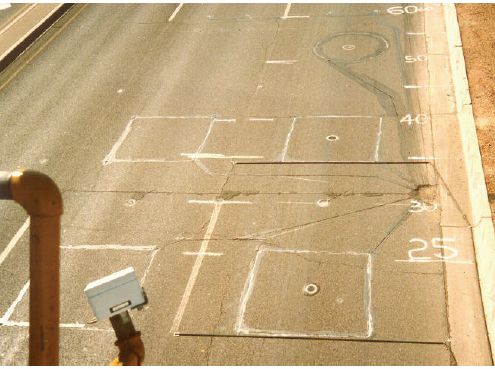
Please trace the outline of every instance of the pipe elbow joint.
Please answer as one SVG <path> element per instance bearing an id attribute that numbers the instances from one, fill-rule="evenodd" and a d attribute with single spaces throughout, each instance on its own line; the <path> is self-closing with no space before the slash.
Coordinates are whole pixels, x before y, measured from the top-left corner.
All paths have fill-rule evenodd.
<path id="1" fill-rule="evenodd" d="M 61 194 L 59 188 L 50 177 L 42 173 L 32 170 L 16 171 L 11 173 L 10 178 L 10 185 L 9 187 L 12 199 L 18 203 L 26 210 L 29 215 L 43 217 L 47 217 L 60 216 L 63 212 L 63 203 Z"/>

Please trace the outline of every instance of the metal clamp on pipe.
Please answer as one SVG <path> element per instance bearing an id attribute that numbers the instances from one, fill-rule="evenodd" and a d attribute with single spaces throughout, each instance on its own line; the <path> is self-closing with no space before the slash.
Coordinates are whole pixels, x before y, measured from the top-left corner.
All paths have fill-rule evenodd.
<path id="1" fill-rule="evenodd" d="M 14 200 L 24 208 L 30 217 L 30 286 L 29 309 L 29 365 L 58 365 L 59 347 L 59 332 L 60 250 L 60 217 L 63 212 L 63 203 L 60 191 L 54 181 L 46 175 L 37 171 L 27 170 L 28 171 L 0 172 L 0 199 Z"/>

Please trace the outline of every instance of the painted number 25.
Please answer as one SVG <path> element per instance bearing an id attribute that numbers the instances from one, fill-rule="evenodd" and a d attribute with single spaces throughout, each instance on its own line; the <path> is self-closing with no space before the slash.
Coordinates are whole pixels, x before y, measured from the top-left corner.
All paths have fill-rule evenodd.
<path id="1" fill-rule="evenodd" d="M 438 260 L 443 261 L 452 259 L 458 256 L 459 252 L 457 249 L 451 246 L 448 246 L 445 244 L 455 242 L 455 240 L 451 238 L 432 238 L 431 243 L 431 247 L 441 251 L 433 253 L 434 259 L 430 256 L 417 256 L 428 249 L 429 245 L 427 241 L 419 238 L 414 238 L 409 241 L 410 244 L 418 243 L 422 246 L 415 248 L 408 251 L 409 260 L 418 262 L 425 261 L 429 261 Z M 443 249 L 443 253 L 441 252 Z"/>

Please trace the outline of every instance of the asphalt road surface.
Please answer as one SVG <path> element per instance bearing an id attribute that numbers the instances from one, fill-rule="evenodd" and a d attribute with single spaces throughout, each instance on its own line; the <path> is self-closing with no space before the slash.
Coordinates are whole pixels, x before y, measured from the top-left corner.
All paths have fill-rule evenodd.
<path id="1" fill-rule="evenodd" d="M 54 178 L 63 192 L 65 211 L 62 222 L 61 364 L 106 364 L 115 356 L 114 334 L 108 321 L 95 323 L 82 291 L 87 283 L 131 265 L 136 269 L 151 302 L 144 310 L 132 314 L 146 344 L 146 364 L 252 364 L 389 364 L 450 365 L 464 358 L 471 363 L 491 363 L 479 294 L 463 191 L 447 185 L 436 162 L 432 123 L 455 119 L 445 33 L 429 34 L 443 22 L 442 5 L 345 4 L 185 4 L 129 5 L 78 4 L 0 76 L 0 169 L 9 171 L 21 167 L 41 170 Z M 12 203 L 0 203 L 0 316 L 0 364 L 26 364 L 28 307 L 28 221 L 23 211 Z M 454 129 L 444 129 L 444 147 L 456 147 Z M 426 13 L 439 21 L 432 25 L 425 22 Z"/>

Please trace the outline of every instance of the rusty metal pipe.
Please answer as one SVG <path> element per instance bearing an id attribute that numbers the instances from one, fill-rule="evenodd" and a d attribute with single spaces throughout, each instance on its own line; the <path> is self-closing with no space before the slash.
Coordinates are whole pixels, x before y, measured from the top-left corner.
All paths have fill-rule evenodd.
<path id="1" fill-rule="evenodd" d="M 0 199 L 12 199 L 22 206 L 30 216 L 30 287 L 29 310 L 29 365 L 58 365 L 59 347 L 59 324 L 60 260 L 60 218 L 63 212 L 63 204 L 61 194 L 56 184 L 47 175 L 31 170 L 26 171 L 6 172 L 0 172 Z"/>

